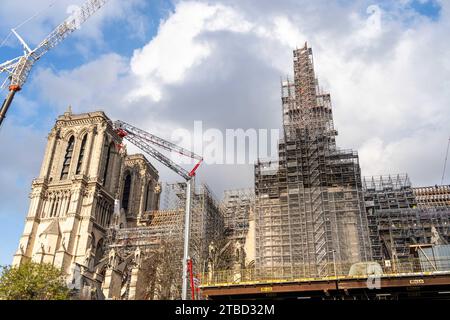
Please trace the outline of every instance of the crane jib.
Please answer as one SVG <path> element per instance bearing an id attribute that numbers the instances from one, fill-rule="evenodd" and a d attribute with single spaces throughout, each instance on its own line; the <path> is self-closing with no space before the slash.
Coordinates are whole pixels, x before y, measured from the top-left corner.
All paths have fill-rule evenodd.
<path id="1" fill-rule="evenodd" d="M 119 138 L 126 139 L 133 144 L 181 176 L 188 181 L 192 179 L 203 161 L 202 157 L 195 154 L 172 143 L 126 123 L 119 120 L 112 123 Z M 163 149 L 183 155 L 199 161 L 191 171 L 187 171 L 157 150 L 156 151 L 155 146 L 163 147 Z M 117 146 L 119 150 L 123 148 L 123 143 Z"/>
<path id="2" fill-rule="evenodd" d="M 203 161 L 203 159 L 201 159 L 195 166 L 191 171 L 189 174 L 190 178 L 191 177 L 195 176 L 197 170 L 200 166 Z"/>

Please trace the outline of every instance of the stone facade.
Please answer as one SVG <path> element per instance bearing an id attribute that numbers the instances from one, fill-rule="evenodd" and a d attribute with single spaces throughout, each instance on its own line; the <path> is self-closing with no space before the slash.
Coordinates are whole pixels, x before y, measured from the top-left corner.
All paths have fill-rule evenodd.
<path id="1" fill-rule="evenodd" d="M 131 155 L 126 157 L 123 168 L 121 192 L 122 207 L 124 210 L 127 220 L 127 227 L 134 227 L 138 225 L 143 213 L 159 209 L 159 195 L 158 188 L 159 184 L 158 180 L 159 178 L 157 170 L 153 167 L 143 155 L 138 154 L 136 155 Z"/>
<path id="2" fill-rule="evenodd" d="M 122 140 L 116 133 L 109 118 L 102 112 L 94 112 L 74 115 L 70 110 L 58 118 L 54 127 L 49 134 L 47 146 L 39 177 L 32 182 L 29 211 L 26 218 L 24 231 L 20 239 L 19 248 L 14 256 L 13 265 L 19 265 L 30 260 L 39 263 L 49 263 L 64 270 L 72 286 L 98 298 L 102 297 L 101 287 L 109 261 L 105 255 L 108 229 L 115 223 L 119 227 L 136 226 L 139 221 L 139 213 L 145 210 L 157 210 L 159 205 L 158 178 L 158 171 L 141 155 L 127 156 L 126 149 L 121 147 Z M 121 204 L 121 210 L 115 210 L 115 204 Z"/>

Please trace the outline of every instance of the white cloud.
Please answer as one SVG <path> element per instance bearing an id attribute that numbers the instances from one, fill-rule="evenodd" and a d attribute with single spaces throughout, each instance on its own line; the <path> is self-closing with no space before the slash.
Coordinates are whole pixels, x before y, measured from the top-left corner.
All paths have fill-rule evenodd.
<path id="1" fill-rule="evenodd" d="M 355 20 L 355 25 L 357 32 L 356 31 L 353 36 L 349 40 L 360 45 L 369 45 L 371 41 L 374 41 L 378 38 L 382 36 L 383 29 L 382 28 L 382 20 L 383 10 L 377 5 L 371 5 L 367 8 L 366 12 L 369 16 L 367 18 L 356 15 L 352 16 Z"/>
<path id="2" fill-rule="evenodd" d="M 42 92 L 42 98 L 51 103 L 59 108 L 65 108 L 67 104 L 73 104 L 84 110 L 91 108 L 95 106 L 95 101 L 100 101 L 105 105 L 114 103 L 120 104 L 124 102 L 123 98 L 125 98 L 127 89 L 126 76 L 129 72 L 128 60 L 116 54 L 108 54 L 99 57 L 95 60 L 69 71 L 62 71 L 56 74 L 50 69 L 37 68 L 35 76 L 35 81 L 31 83 L 34 88 Z"/>
<path id="3" fill-rule="evenodd" d="M 70 103 L 78 110 L 92 110 L 94 104 L 115 118 L 121 118 L 166 137 L 177 127 L 192 130 L 193 120 L 204 120 L 205 129 L 213 127 L 223 128 L 276 127 L 281 123 L 279 88 L 279 77 L 292 73 L 292 49 L 308 40 L 315 53 L 316 70 L 323 88 L 331 90 L 336 126 L 340 133 L 337 144 L 346 148 L 360 149 L 363 174 L 380 174 L 407 171 L 415 184 L 435 184 L 440 177 L 444 150 L 448 134 L 450 94 L 447 89 L 450 84 L 450 44 L 444 41 L 450 22 L 448 4 L 444 4 L 440 20 L 432 22 L 408 11 L 408 23 L 398 20 L 400 7 L 394 12 L 372 5 L 341 7 L 323 2 L 301 3 L 286 1 L 275 6 L 270 2 L 260 2 L 260 6 L 237 1 L 194 2 L 182 1 L 177 3 L 174 12 L 161 22 L 156 36 L 130 58 L 109 54 L 71 71 L 56 72 L 42 69 L 35 78 L 34 86 L 42 91 L 42 98 L 51 104 L 58 105 L 61 111 Z M 219 172 L 228 168 L 215 167 L 214 171 L 205 168 L 205 179 L 219 189 L 226 185 L 228 189 L 234 182 L 219 180 L 218 176 L 230 177 Z M 236 188 L 245 182 L 249 187 L 253 181 L 233 177 Z"/>
<path id="4" fill-rule="evenodd" d="M 284 16 L 278 16 L 273 18 L 274 27 L 273 32 L 274 33 L 270 35 L 272 38 L 277 39 L 286 46 L 293 48 L 300 46 L 302 42 L 306 41 L 304 36 L 288 17 Z"/>
<path id="5" fill-rule="evenodd" d="M 175 12 L 165 21 L 161 23 L 158 33 L 144 48 L 135 51 L 131 64 L 132 72 L 142 80 L 143 85 L 131 95 L 138 97 L 150 96 L 158 102 L 161 98 L 161 85 L 177 83 L 184 80 L 186 72 L 191 68 L 199 64 L 211 54 L 211 46 L 205 41 L 197 38 L 201 33 L 222 31 L 241 32 L 248 31 L 251 26 L 243 20 L 236 11 L 221 5 L 214 6 L 196 2 L 182 2 L 177 7 Z"/>

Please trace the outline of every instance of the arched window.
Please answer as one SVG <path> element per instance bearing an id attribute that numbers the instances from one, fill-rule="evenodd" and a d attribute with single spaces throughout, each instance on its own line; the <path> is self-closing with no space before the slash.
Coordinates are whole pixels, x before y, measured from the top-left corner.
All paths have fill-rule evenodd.
<path id="1" fill-rule="evenodd" d="M 146 196 L 145 204 L 144 208 L 144 211 L 148 211 L 150 210 L 151 202 L 151 183 L 150 181 L 147 185 L 146 192 L 145 196 Z"/>
<path id="2" fill-rule="evenodd" d="M 73 156 L 74 144 L 74 142 L 75 140 L 73 135 L 69 140 L 67 147 L 65 156 L 62 170 L 60 179 L 63 180 L 68 178 L 70 168 L 70 164 Z"/>
<path id="3" fill-rule="evenodd" d="M 122 207 L 126 213 L 128 212 L 130 195 L 131 187 L 131 175 L 128 173 L 126 176 L 124 184 L 122 200 Z"/>
<path id="4" fill-rule="evenodd" d="M 103 178 L 103 185 L 105 186 L 107 185 L 107 181 L 108 175 L 110 169 L 111 163 L 112 154 L 114 149 L 114 143 L 111 143 L 108 147 L 106 155 L 106 159 L 105 164 Z"/>
<path id="5" fill-rule="evenodd" d="M 81 173 L 82 166 L 85 153 L 87 138 L 87 134 L 86 134 L 83 139 L 82 142 L 77 164 L 76 173 L 77 175 Z"/>
<path id="6" fill-rule="evenodd" d="M 102 258 L 104 254 L 104 250 L 103 241 L 104 243 L 103 239 L 100 239 L 97 244 L 95 248 L 94 266 L 94 267 L 99 263 Z"/>
<path id="7" fill-rule="evenodd" d="M 90 237 L 90 241 L 89 248 L 93 249 L 91 250 L 95 249 L 96 243 L 96 239 L 94 233 L 91 233 Z"/>

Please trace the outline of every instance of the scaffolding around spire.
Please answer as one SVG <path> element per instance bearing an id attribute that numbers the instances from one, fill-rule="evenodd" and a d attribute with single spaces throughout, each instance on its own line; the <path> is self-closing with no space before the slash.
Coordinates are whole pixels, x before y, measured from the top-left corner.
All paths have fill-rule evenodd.
<path id="1" fill-rule="evenodd" d="M 335 139 L 338 133 L 334 128 L 330 94 L 322 92 L 315 75 L 312 49 L 306 45 L 302 48 L 294 51 L 294 80 L 288 78 L 281 82 L 284 138 L 279 144 L 278 170 L 267 170 L 269 166 L 266 161 L 259 161 L 255 167 L 256 266 L 260 273 L 277 271 L 281 274 L 291 274 L 293 270 L 300 268 L 305 276 L 327 275 L 334 270 L 329 268 L 333 263 L 342 262 L 350 263 L 371 260 L 371 254 L 367 218 L 365 213 L 358 154 L 351 150 L 338 150 Z"/>

